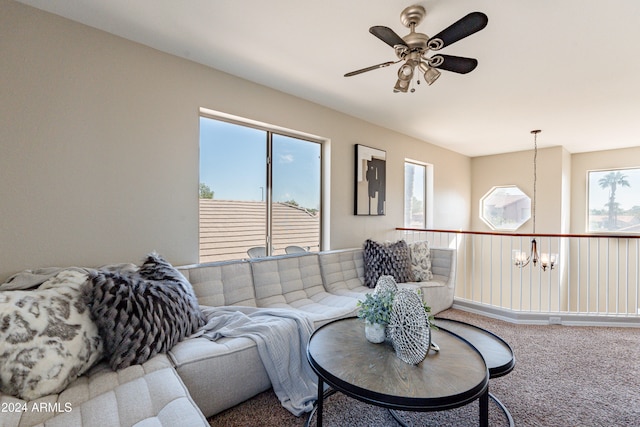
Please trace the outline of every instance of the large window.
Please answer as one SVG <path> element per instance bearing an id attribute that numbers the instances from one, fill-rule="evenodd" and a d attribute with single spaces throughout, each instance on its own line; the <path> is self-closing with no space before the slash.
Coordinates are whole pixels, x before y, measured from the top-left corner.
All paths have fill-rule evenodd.
<path id="1" fill-rule="evenodd" d="M 283 254 L 294 247 L 317 252 L 320 248 L 321 153 L 321 143 L 267 130 L 202 116 L 200 123 L 200 262 L 246 258 L 251 248 L 258 248 L 266 255 Z"/>
<path id="2" fill-rule="evenodd" d="M 432 226 L 429 223 L 431 216 L 429 211 L 432 194 L 432 166 L 430 165 L 413 161 L 405 161 L 405 194 L 404 199 L 405 203 L 404 212 L 404 226 L 408 228 L 426 228 Z"/>
<path id="3" fill-rule="evenodd" d="M 588 215 L 587 232 L 622 233 L 640 233 L 640 167 L 624 169 L 589 171 L 587 175 L 588 189 Z"/>

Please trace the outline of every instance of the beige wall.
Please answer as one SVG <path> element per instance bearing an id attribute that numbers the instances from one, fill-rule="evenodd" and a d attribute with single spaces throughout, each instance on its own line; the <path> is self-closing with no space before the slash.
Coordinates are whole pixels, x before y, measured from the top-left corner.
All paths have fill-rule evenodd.
<path id="1" fill-rule="evenodd" d="M 573 207 L 571 221 L 571 233 L 586 233 L 587 186 L 587 172 L 591 170 L 608 169 L 631 167 L 640 167 L 640 146 L 634 148 L 575 154 L 572 157 L 572 181 L 574 189 L 571 195 L 571 203 Z"/>
<path id="2" fill-rule="evenodd" d="M 471 158 L 471 177 L 472 181 L 471 198 L 471 229 L 477 231 L 491 231 L 490 227 L 481 220 L 479 214 L 479 208 L 480 199 L 495 186 L 510 185 L 516 185 L 533 200 L 533 169 L 534 150 Z M 571 167 L 566 150 L 561 147 L 538 149 L 537 166 L 536 205 L 536 233 L 556 233 L 567 232 L 563 212 L 567 212 L 569 208 L 563 201 L 563 193 L 567 193 L 569 187 L 562 184 L 566 181 L 566 176 Z M 533 221 L 529 220 L 514 233 L 531 233 L 533 229 Z"/>
<path id="3" fill-rule="evenodd" d="M 456 296 L 477 300 L 483 294 L 486 301 L 499 305 L 510 301 L 518 309 L 521 302 L 520 295 L 524 295 L 524 308 L 536 310 L 557 296 L 561 300 L 560 308 L 585 311 L 636 312 L 638 295 L 622 287 L 638 282 L 637 274 L 617 258 L 636 260 L 638 247 L 624 239 L 603 242 L 602 247 L 591 239 L 574 239 L 560 243 L 554 239 L 537 239 L 543 253 L 548 251 L 551 243 L 551 251 L 560 253 L 559 268 L 551 275 L 532 268 L 529 274 L 521 275 L 508 261 L 511 248 L 528 250 L 528 244 L 517 238 L 507 239 L 478 238 L 466 243 L 466 256 L 470 260 L 472 252 L 478 255 L 474 264 L 458 270 L 458 277 L 465 277 L 465 281 L 457 280 Z M 625 149 L 569 154 L 562 146 L 538 150 L 537 218 L 536 231 L 540 233 L 586 234 L 587 192 L 587 171 L 592 170 L 631 167 L 640 167 L 640 147 Z M 478 218 L 479 199 L 495 185 L 516 184 L 528 195 L 533 195 L 533 151 L 527 151 L 475 158 L 471 159 L 471 228 L 477 231 L 488 231 L 489 227 Z M 532 224 L 530 220 L 515 233 L 531 233 Z M 492 263 L 488 262 L 483 254 L 491 254 Z"/>
<path id="4" fill-rule="evenodd" d="M 198 116 L 200 106 L 328 138 L 331 142 L 330 248 L 360 246 L 365 238 L 394 238 L 394 228 L 403 224 L 403 161 L 405 157 L 434 164 L 434 227 L 469 229 L 470 159 L 466 157 L 299 99 L 11 1 L 0 0 L 0 174 L 0 281 L 21 269 L 57 265 L 93 266 L 114 262 L 137 262 L 150 250 L 158 250 L 175 264 L 196 263 L 198 246 Z M 387 150 L 387 215 L 383 217 L 353 217 L 353 145 L 359 143 Z"/>
<path id="5" fill-rule="evenodd" d="M 537 216 L 536 227 L 538 233 L 568 233 L 577 234 L 586 233 L 587 187 L 587 172 L 591 170 L 640 167 L 640 147 L 612 150 L 570 154 L 562 146 L 538 150 Z M 518 185 L 528 196 L 533 197 L 533 150 L 527 151 L 480 157 L 471 159 L 471 228 L 477 231 L 486 231 L 490 228 L 479 218 L 479 202 L 483 195 L 495 185 Z M 520 233 L 530 233 L 532 225 L 531 220 L 515 232 Z"/>

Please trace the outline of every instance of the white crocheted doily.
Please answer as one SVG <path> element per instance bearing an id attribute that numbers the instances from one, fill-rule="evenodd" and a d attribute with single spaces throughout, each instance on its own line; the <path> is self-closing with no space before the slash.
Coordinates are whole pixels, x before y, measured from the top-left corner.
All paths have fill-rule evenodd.
<path id="1" fill-rule="evenodd" d="M 384 275 L 379 277 L 374 290 L 374 294 L 382 293 L 386 292 L 390 292 L 393 294 L 397 293 L 398 288 L 397 284 L 393 276 L 389 275 Z"/>
<path id="2" fill-rule="evenodd" d="M 401 289 L 396 292 L 392 307 L 390 322 L 387 328 L 387 335 L 393 344 L 397 357 L 407 363 L 415 365 L 421 362 L 427 355 L 430 345 L 430 332 L 427 315 L 420 297 L 414 290 L 408 289 Z"/>

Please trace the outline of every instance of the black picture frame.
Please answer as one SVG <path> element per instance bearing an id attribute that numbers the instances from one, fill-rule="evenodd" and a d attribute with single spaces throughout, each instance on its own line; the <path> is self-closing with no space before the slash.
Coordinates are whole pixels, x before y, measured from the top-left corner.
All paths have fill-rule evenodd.
<path id="1" fill-rule="evenodd" d="M 354 215 L 363 216 L 380 216 L 386 214 L 386 151 L 358 144 L 355 144 L 355 164 Z"/>

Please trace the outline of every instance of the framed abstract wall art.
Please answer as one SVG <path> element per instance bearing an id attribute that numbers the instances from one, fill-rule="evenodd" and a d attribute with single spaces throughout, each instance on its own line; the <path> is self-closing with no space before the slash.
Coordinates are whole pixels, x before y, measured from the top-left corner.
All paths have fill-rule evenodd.
<path id="1" fill-rule="evenodd" d="M 355 144 L 355 192 L 354 215 L 361 215 L 372 216 L 385 215 L 386 207 L 386 152 L 381 150 L 362 145 Z"/>

